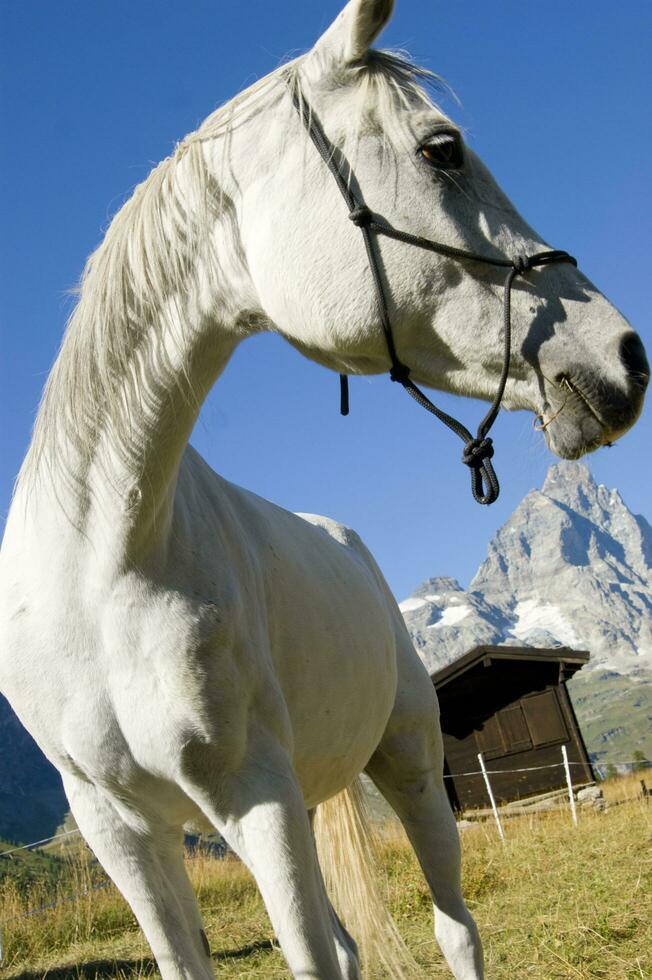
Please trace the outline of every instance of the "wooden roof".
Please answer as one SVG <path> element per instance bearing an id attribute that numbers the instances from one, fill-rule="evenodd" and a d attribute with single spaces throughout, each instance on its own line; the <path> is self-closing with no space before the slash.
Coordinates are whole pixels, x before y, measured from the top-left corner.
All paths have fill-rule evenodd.
<path id="1" fill-rule="evenodd" d="M 589 661 L 590 655 L 589 651 L 574 650 L 566 647 L 544 648 L 487 645 L 475 647 L 458 659 L 431 675 L 436 688 L 440 688 L 481 662 L 488 666 L 494 661 L 510 660 L 549 663 L 558 663 L 566 676 L 570 677 Z"/>

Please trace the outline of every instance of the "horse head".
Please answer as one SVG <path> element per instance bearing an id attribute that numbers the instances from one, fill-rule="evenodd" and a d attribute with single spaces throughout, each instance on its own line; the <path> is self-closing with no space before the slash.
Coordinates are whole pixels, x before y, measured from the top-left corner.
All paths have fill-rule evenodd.
<path id="1" fill-rule="evenodd" d="M 256 126 L 256 142 L 243 165 L 241 237 L 247 264 L 265 321 L 309 357 L 342 373 L 365 374 L 389 371 L 391 362 L 381 326 L 369 263 L 358 229 L 350 221 L 335 180 L 310 140 L 290 96 L 299 89 L 319 121 L 357 199 L 387 225 L 488 259 L 484 262 L 433 253 L 381 235 L 377 240 L 378 261 L 397 355 L 415 381 L 429 387 L 484 399 L 493 399 L 502 371 L 504 271 L 489 262 L 535 255 L 550 248 L 519 214 L 454 123 L 431 101 L 422 84 L 429 74 L 394 56 L 369 47 L 391 16 L 392 0 L 351 0 L 310 52 L 278 75 L 287 83 L 276 108 L 277 116 L 264 130 Z M 531 411 L 539 420 L 550 448 L 559 456 L 572 459 L 617 439 L 639 417 L 650 372 L 642 342 L 626 320 L 574 265 L 565 262 L 529 270 L 514 281 L 511 302 L 512 347 L 503 405 Z"/>

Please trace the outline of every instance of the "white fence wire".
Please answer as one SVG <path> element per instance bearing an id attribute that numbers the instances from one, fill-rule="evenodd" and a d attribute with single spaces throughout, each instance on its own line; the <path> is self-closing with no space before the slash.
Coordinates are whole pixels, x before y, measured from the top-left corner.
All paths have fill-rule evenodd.
<path id="1" fill-rule="evenodd" d="M 565 764 L 562 758 L 561 762 L 536 766 L 505 769 L 481 769 L 465 772 L 444 774 L 444 779 L 454 779 L 462 777 L 482 776 L 486 775 L 498 775 L 537 771 L 553 768 L 563 768 Z M 67 837 L 81 834 L 77 828 L 68 831 L 62 832 L 49 837 L 25 844 L 16 846 L 10 849 L 0 852 L 0 857 L 4 857 L 24 850 L 28 850 Z M 640 771 L 644 772 L 652 767 L 652 760 L 636 760 L 620 761 L 607 764 L 592 763 L 593 770 L 606 769 L 608 764 L 616 767 L 630 768 L 632 773 L 638 771 L 635 767 L 641 767 Z M 576 762 L 568 760 L 568 766 L 585 766 L 585 762 Z"/>

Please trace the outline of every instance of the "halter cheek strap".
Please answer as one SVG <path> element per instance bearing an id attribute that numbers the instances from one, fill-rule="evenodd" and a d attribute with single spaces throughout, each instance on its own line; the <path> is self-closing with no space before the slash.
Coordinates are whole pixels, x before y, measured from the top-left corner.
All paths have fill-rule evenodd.
<path id="1" fill-rule="evenodd" d="M 488 257 L 408 233 L 394 228 L 382 218 L 377 218 L 351 188 L 352 169 L 342 154 L 327 138 L 318 120 L 295 79 L 290 85 L 294 105 L 312 141 L 335 180 L 349 210 L 349 218 L 361 231 L 373 280 L 379 317 L 391 364 L 390 377 L 393 382 L 398 382 L 417 403 L 440 420 L 464 442 L 462 462 L 470 468 L 472 494 L 477 503 L 489 505 L 498 498 L 500 487 L 490 459 L 494 456 L 493 441 L 487 436 L 498 414 L 509 373 L 511 353 L 511 288 L 516 277 L 525 275 L 532 269 L 560 263 L 578 264 L 566 251 L 553 250 L 518 256 L 513 259 Z M 436 406 L 411 380 L 409 367 L 399 359 L 395 348 L 385 288 L 382 278 L 376 240 L 379 234 L 401 242 L 461 261 L 473 261 L 507 269 L 505 283 L 503 342 L 504 349 L 501 375 L 495 396 L 474 437 L 462 423 Z M 348 376 L 340 375 L 341 414 L 347 415 L 349 411 Z"/>

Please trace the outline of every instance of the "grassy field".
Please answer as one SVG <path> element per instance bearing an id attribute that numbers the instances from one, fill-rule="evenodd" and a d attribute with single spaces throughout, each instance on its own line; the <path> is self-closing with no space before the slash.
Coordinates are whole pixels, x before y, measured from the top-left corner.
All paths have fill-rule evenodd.
<path id="1" fill-rule="evenodd" d="M 634 799 L 616 806 L 615 802 L 636 796 L 639 781 L 632 777 L 605 783 L 605 796 L 614 803 L 605 813 L 579 811 L 579 828 L 573 829 L 568 810 L 511 819 L 506 823 L 507 844 L 500 844 L 493 824 L 482 824 L 463 831 L 465 895 L 482 932 L 489 980 L 539 980 L 652 978 L 652 805 Z M 3 933 L 4 960 L 0 976 L 13 980 L 116 977 L 125 980 L 158 976 L 146 945 L 127 906 L 88 856 L 77 849 L 66 861 L 66 872 L 40 881 L 33 875 L 21 881 L 6 876 L 0 887 L 0 921 Z M 200 901 L 219 978 L 288 978 L 280 952 L 273 946 L 270 926 L 252 880 L 239 862 L 195 855 L 187 861 Z M 426 977 L 450 977 L 433 939 L 429 899 L 419 871 L 398 827 L 385 826 L 379 847 L 390 910 Z"/>

